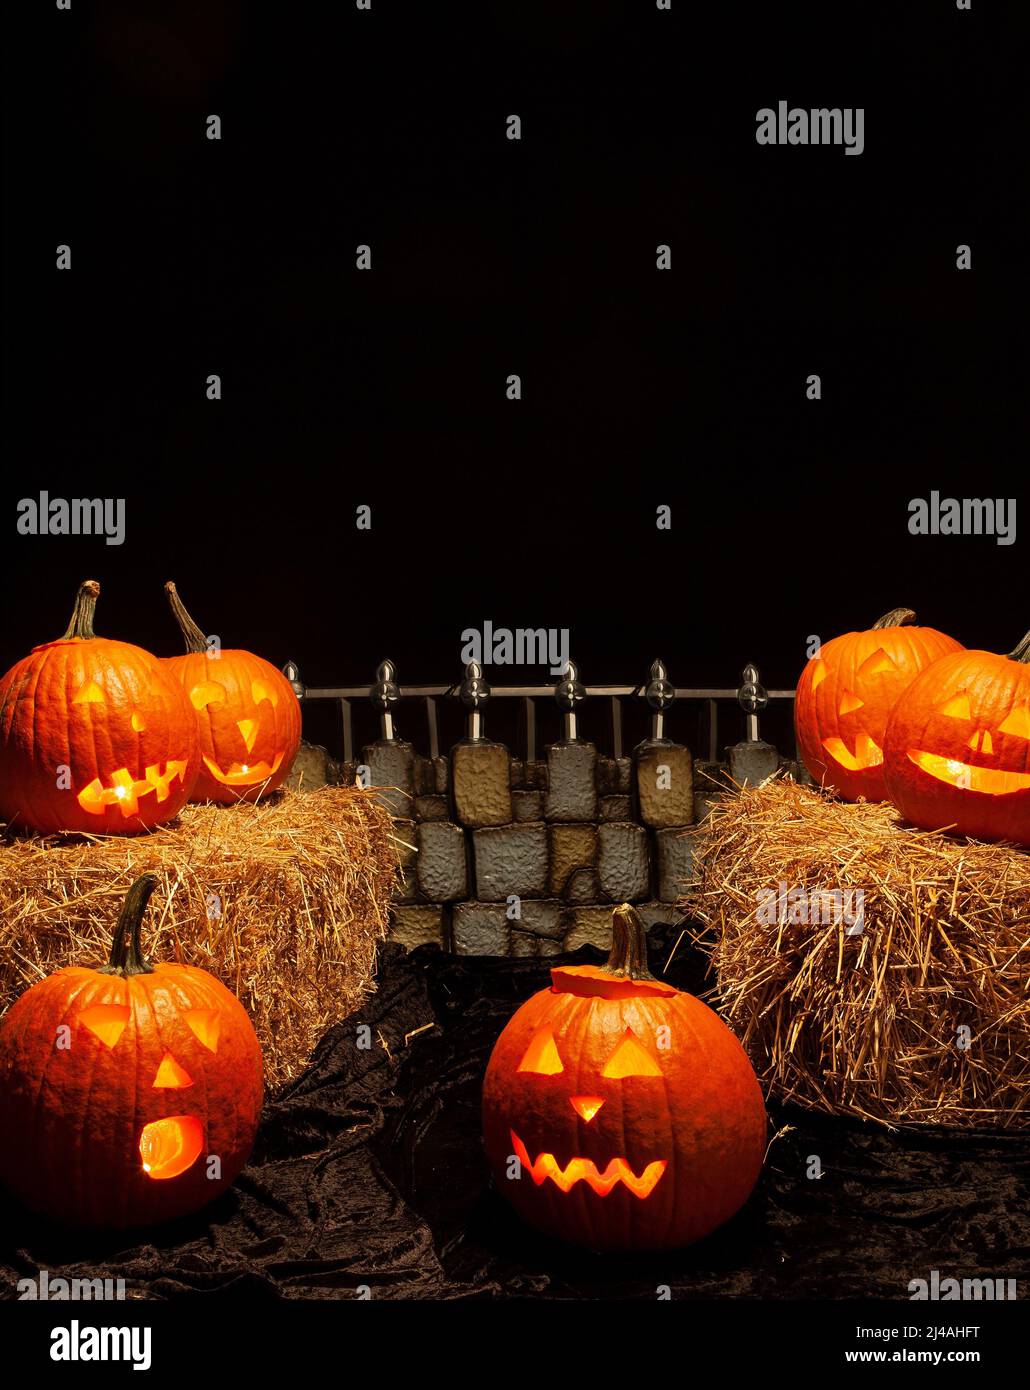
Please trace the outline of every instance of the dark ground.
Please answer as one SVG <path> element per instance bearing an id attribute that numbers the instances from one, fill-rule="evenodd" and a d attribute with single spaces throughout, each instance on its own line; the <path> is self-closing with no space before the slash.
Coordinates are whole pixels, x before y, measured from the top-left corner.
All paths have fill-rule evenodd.
<path id="1" fill-rule="evenodd" d="M 907 1299 L 910 1279 L 940 1277 L 1025 1278 L 1030 1247 L 1030 1136 L 925 1132 L 904 1134 L 773 1106 L 769 1132 L 792 1127 L 772 1144 L 758 1188 L 740 1214 L 708 1239 L 679 1254 L 641 1257 L 596 1256 L 544 1239 L 522 1225 L 490 1186 L 479 1137 L 479 1093 L 489 1051 L 519 1001 L 548 982 L 540 962 L 450 957 L 426 946 L 409 957 L 389 946 L 370 1006 L 326 1035 L 306 1073 L 267 1104 L 254 1158 L 235 1188 L 206 1212 L 135 1242 L 132 1237 L 72 1237 L 47 1230 L 7 1204 L 0 1208 L 0 1291 L 12 1295 L 17 1280 L 45 1266 L 53 1277 L 125 1278 L 129 1296 L 165 1299 L 202 1292 L 225 1297 L 350 1298 L 359 1285 L 369 1285 L 373 1299 L 655 1298 L 658 1285 L 668 1285 L 676 1299 Z M 679 949 L 666 978 L 680 986 L 699 987 L 699 964 Z M 355 1048 L 354 1026 L 364 1020 L 390 1047 Z M 811 1154 L 819 1154 L 825 1177 L 811 1181 L 804 1176 Z M 669 928 L 651 962 L 660 965 L 675 937 Z M 405 1034 L 433 1023 L 405 1046 Z M 595 958 L 588 947 L 576 959 Z"/>

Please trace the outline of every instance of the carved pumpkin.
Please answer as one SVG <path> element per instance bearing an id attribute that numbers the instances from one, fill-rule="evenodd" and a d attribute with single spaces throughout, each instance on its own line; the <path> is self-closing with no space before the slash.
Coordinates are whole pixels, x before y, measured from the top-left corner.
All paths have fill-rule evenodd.
<path id="1" fill-rule="evenodd" d="M 147 874 L 129 889 L 114 935 L 109 965 L 95 969 L 68 966 L 34 985 L 13 1004 L 0 1026 L 0 1174 L 15 1194 L 31 1209 L 66 1224 L 118 1228 L 151 1224 L 198 1210 L 230 1185 L 249 1158 L 262 1106 L 262 1055 L 250 1021 L 240 1002 L 215 978 L 201 969 L 173 964 L 149 965 L 140 952 L 140 922 L 157 878 Z"/>
<path id="2" fill-rule="evenodd" d="M 626 903 L 613 912 L 613 949 L 605 966 L 555 967 L 552 988 L 537 993 L 517 1011 L 499 1038 L 488 1063 L 483 1096 L 484 1141 L 497 1186 L 522 1217 L 545 1232 L 596 1250 L 657 1250 L 684 1247 L 721 1225 L 742 1206 L 755 1185 L 763 1160 L 767 1124 L 761 1092 L 752 1067 L 736 1038 L 707 1005 L 648 974 L 643 923 Z"/>
<path id="3" fill-rule="evenodd" d="M 885 751 L 886 783 L 892 802 L 909 822 L 928 829 L 951 829 L 956 833 L 986 840 L 1007 839 L 1030 845 L 1030 640 L 1029 633 L 1009 657 L 978 650 L 964 650 L 941 658 L 918 677 L 897 703 L 888 726 Z"/>
<path id="4" fill-rule="evenodd" d="M 92 626 L 99 584 L 89 579 L 80 587 L 69 628 L 60 639 L 38 646 L 0 679 L 0 818 L 39 832 L 79 831 L 100 834 L 132 834 L 147 830 L 175 816 L 187 801 L 199 767 L 195 714 L 180 687 L 157 657 L 132 644 L 95 637 Z"/>
<path id="5" fill-rule="evenodd" d="M 883 772 L 883 749 L 887 722 L 894 704 L 913 679 L 937 658 L 962 649 L 957 641 L 931 628 L 913 626 L 915 614 L 909 609 L 897 609 L 878 620 L 870 630 L 845 634 L 828 641 L 808 663 L 798 683 L 795 702 L 795 729 L 801 756 L 812 778 L 819 784 L 834 787 L 845 800 L 883 801 L 888 797 Z"/>
<path id="6" fill-rule="evenodd" d="M 223 649 L 210 643 L 181 602 L 173 582 L 165 585 L 169 604 L 186 640 L 187 655 L 167 659 L 167 663 L 184 688 L 198 716 L 201 766 L 192 799 L 231 803 L 243 800 L 253 801 L 279 787 L 290 772 L 301 738 L 301 710 L 295 693 L 283 674 L 264 659 L 246 650 Z"/>

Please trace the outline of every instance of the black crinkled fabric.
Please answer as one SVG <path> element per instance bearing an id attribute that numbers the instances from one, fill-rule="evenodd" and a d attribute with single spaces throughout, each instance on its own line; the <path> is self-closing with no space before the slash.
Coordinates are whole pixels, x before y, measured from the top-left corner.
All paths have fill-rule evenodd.
<path id="1" fill-rule="evenodd" d="M 129 1296 L 168 1299 L 201 1293 L 256 1298 L 351 1298 L 365 1284 L 375 1299 L 653 1298 L 667 1284 L 676 1298 L 909 1298 L 908 1280 L 943 1276 L 1024 1278 L 1028 1266 L 1030 1135 L 930 1131 L 894 1133 L 872 1126 L 773 1106 L 769 1134 L 776 1132 L 758 1188 L 741 1214 L 706 1240 L 679 1254 L 635 1257 L 593 1255 L 544 1238 L 522 1225 L 491 1186 L 479 1139 L 479 1091 L 492 1044 L 519 1002 L 548 984 L 548 961 L 453 957 L 428 946 L 408 955 L 389 945 L 382 953 L 378 990 L 364 1009 L 326 1034 L 304 1074 L 267 1102 L 255 1154 L 234 1188 L 201 1214 L 146 1233 L 146 1237 L 63 1233 L 30 1217 L 5 1195 L 0 1201 L 0 1292 L 13 1298 L 18 1280 L 45 1268 L 52 1278 L 124 1278 Z M 681 947 L 664 977 L 682 988 L 701 988 L 703 964 Z M 676 935 L 671 928 L 656 933 L 652 966 L 659 967 Z M 372 1048 L 356 1047 L 360 1024 L 371 1028 Z M 819 1157 L 823 1177 L 806 1177 L 812 1154 Z M 599 954 L 586 947 L 568 960 L 599 961 Z"/>

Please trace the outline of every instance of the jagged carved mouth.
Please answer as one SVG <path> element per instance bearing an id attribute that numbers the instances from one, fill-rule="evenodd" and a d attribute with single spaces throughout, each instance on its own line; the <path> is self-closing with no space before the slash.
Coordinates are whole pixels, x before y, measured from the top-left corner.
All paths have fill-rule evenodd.
<path id="1" fill-rule="evenodd" d="M 668 1166 L 665 1160 L 657 1160 L 649 1163 L 638 1177 L 624 1158 L 617 1157 L 610 1160 L 603 1172 L 599 1170 L 593 1160 L 580 1157 L 573 1158 L 563 1167 L 559 1165 L 553 1154 L 543 1152 L 532 1162 L 525 1146 L 513 1129 L 511 1135 L 514 1152 L 524 1170 L 528 1172 L 538 1187 L 548 1179 L 567 1194 L 578 1181 L 584 1181 L 598 1196 L 605 1197 L 620 1183 L 640 1199 L 646 1198 L 654 1189 Z"/>
<path id="2" fill-rule="evenodd" d="M 987 768 L 919 750 L 908 750 L 908 757 L 916 766 L 937 780 L 961 789 L 993 795 L 1003 795 L 1030 788 L 1030 774 L 994 768 Z"/>
<path id="3" fill-rule="evenodd" d="M 224 785 L 232 787 L 254 785 L 266 781 L 276 773 L 282 763 L 284 755 L 281 751 L 275 757 L 271 764 L 264 760 L 254 764 L 232 763 L 227 772 L 222 772 L 218 765 L 205 755 L 203 761 L 208 771 L 215 780 Z"/>
<path id="4" fill-rule="evenodd" d="M 850 771 L 864 770 L 883 764 L 883 751 L 868 734 L 860 733 L 855 739 L 853 752 L 839 737 L 831 737 L 823 740 L 824 749 L 839 765 Z"/>
<path id="5" fill-rule="evenodd" d="M 161 773 L 160 764 L 146 766 L 143 779 L 136 778 L 127 768 L 118 769 L 111 774 L 110 785 L 105 787 L 100 778 L 96 778 L 79 793 L 77 799 L 82 809 L 91 814 L 102 815 L 108 806 L 119 806 L 124 818 L 139 813 L 139 802 L 142 797 L 156 793 L 157 801 L 162 802 L 170 796 L 172 780 L 184 780 L 188 764 L 186 760 L 168 760 L 164 765 L 165 771 Z"/>

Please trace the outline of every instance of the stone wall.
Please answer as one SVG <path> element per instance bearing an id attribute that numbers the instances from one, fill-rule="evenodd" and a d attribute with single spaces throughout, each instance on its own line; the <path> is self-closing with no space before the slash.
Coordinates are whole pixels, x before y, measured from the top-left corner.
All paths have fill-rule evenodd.
<path id="1" fill-rule="evenodd" d="M 784 764 L 770 744 L 744 743 L 727 750 L 727 763 L 694 762 L 687 747 L 667 741 L 642 743 L 629 758 L 609 759 L 588 741 L 560 742 L 547 747 L 545 759 L 529 762 L 514 759 L 503 745 L 484 740 L 456 745 L 449 758 L 425 759 L 408 743 L 398 740 L 368 744 L 361 757 L 369 779 L 393 815 L 403 878 L 392 909 L 392 937 L 410 949 L 429 942 L 462 954 L 549 956 L 589 943 L 608 950 L 612 904 L 634 902 L 648 926 L 678 921 L 676 902 L 691 879 L 696 827 L 730 783 L 757 782 Z M 336 764 L 324 750 L 304 744 L 290 782 L 301 787 L 356 780 L 360 764 Z"/>

